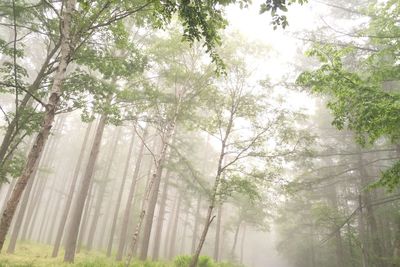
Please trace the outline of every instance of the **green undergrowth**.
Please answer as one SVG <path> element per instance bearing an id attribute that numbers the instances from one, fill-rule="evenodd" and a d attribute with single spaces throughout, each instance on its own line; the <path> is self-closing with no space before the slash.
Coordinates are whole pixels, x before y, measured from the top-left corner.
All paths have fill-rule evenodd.
<path id="1" fill-rule="evenodd" d="M 123 267 L 126 265 L 121 262 L 117 262 L 111 258 L 107 258 L 102 252 L 87 251 L 83 250 L 76 255 L 75 263 L 72 264 L 64 263 L 62 257 L 63 253 L 61 250 L 60 256 L 56 258 L 51 258 L 52 246 L 24 242 L 18 244 L 14 254 L 9 254 L 5 252 L 0 255 L 0 267 L 48 267 L 52 266 L 69 267 Z M 143 262 L 139 261 L 133 261 L 130 267 L 188 267 L 190 262 L 191 256 L 177 256 L 172 262 L 152 261 L 147 261 Z M 242 267 L 242 266 L 229 263 L 215 263 L 213 260 L 206 256 L 201 256 L 199 260 L 198 267 Z"/>

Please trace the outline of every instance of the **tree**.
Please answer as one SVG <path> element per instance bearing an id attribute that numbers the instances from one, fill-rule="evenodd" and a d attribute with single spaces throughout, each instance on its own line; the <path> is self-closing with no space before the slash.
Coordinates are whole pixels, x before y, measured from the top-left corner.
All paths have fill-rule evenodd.
<path id="1" fill-rule="evenodd" d="M 257 167 L 256 161 L 263 167 L 264 160 L 275 157 L 266 148 L 265 144 L 269 138 L 276 138 L 276 142 L 280 144 L 280 150 L 289 150 L 291 140 L 296 139 L 296 134 L 290 130 L 288 122 L 293 114 L 287 110 L 273 107 L 262 93 L 258 94 L 251 90 L 252 86 L 248 83 L 249 75 L 244 64 L 237 55 L 231 54 L 227 61 L 231 64 L 229 74 L 215 83 L 215 91 L 206 99 L 211 114 L 207 114 L 208 118 L 204 128 L 217 140 L 220 146 L 217 168 L 211 187 L 208 192 L 208 207 L 205 224 L 195 253 L 189 266 L 195 267 L 210 226 L 214 219 L 213 210 L 219 205 L 230 195 L 235 192 L 257 196 L 257 191 L 252 184 L 257 181 L 262 181 L 265 177 L 265 173 Z M 276 159 L 281 154 L 276 151 Z M 245 160 L 251 158 L 253 164 Z"/>
<path id="2" fill-rule="evenodd" d="M 371 15 L 371 19 L 367 27 L 363 29 L 363 33 L 355 37 L 364 36 L 368 38 L 367 44 L 374 49 L 363 50 L 363 59 L 359 61 L 358 67 L 346 63 L 347 58 L 357 53 L 357 49 L 352 47 L 341 48 L 334 45 L 317 45 L 307 54 L 317 57 L 321 63 L 320 68 L 314 71 L 307 71 L 301 74 L 298 79 L 298 84 L 309 87 L 312 92 L 326 94 L 329 98 L 328 106 L 334 115 L 333 124 L 339 129 L 347 128 L 354 132 L 357 142 L 363 146 L 372 145 L 380 138 L 385 138 L 394 145 L 398 144 L 400 135 L 399 120 L 399 103 L 400 96 L 396 89 L 399 80 L 396 61 L 398 57 L 395 51 L 399 48 L 398 37 L 400 29 L 396 23 L 399 8 L 395 1 L 389 1 L 381 5 L 377 4 L 373 5 L 369 11 Z M 393 189 L 399 182 L 399 164 L 398 160 L 394 165 L 382 174 L 382 178 L 378 184 Z"/>

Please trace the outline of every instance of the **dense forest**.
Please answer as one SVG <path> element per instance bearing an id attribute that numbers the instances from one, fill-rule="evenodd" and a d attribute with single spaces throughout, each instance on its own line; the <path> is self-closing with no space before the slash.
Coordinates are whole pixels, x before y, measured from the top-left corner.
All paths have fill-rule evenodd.
<path id="1" fill-rule="evenodd" d="M 0 0 L 0 266 L 27 266 L 268 267 L 400 267 L 400 0 L 186 0 Z"/>

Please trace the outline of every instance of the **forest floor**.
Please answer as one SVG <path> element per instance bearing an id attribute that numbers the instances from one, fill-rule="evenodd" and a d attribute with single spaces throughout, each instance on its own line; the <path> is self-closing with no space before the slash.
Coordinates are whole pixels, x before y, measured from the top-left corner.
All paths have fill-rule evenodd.
<path id="1" fill-rule="evenodd" d="M 75 264 L 68 264 L 63 262 L 63 255 L 62 250 L 57 258 L 51 258 L 52 247 L 47 245 L 37 244 L 26 242 L 18 243 L 14 254 L 10 254 L 3 252 L 0 256 L 0 267 L 38 267 L 61 266 L 95 267 L 110 266 L 121 267 L 125 264 L 115 262 L 110 258 L 108 258 L 103 254 L 99 252 L 87 251 L 83 250 L 76 255 Z M 146 266 L 144 265 L 131 265 L 134 266 Z M 6 245 L 3 247 L 7 247 L 7 243 Z"/>
<path id="2" fill-rule="evenodd" d="M 54 267 L 52 266 L 69 267 L 123 267 L 126 265 L 122 262 L 117 262 L 111 258 L 106 257 L 104 253 L 93 251 L 81 250 L 81 252 L 76 254 L 75 263 L 73 264 L 63 263 L 63 251 L 60 251 L 59 256 L 55 258 L 51 258 L 52 247 L 48 245 L 39 244 L 27 242 L 18 242 L 15 253 L 11 254 L 4 252 L 0 255 L 0 267 Z M 173 262 L 149 261 L 143 262 L 133 261 L 130 267 L 186 267 L 187 265 L 188 256 L 178 256 Z M 208 257 L 201 257 L 199 264 L 204 267 L 239 267 L 238 265 L 234 265 L 227 263 L 215 263 Z M 5 243 L 5 248 L 8 246 Z"/>

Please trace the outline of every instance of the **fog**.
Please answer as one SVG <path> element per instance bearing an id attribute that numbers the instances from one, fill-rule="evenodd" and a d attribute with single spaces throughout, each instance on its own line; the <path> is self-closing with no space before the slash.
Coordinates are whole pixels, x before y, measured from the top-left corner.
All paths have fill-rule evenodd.
<path id="1" fill-rule="evenodd" d="M 400 267 L 399 159 L 400 155 L 400 92 L 399 88 L 400 36 L 400 5 L 398 1 L 300 1 L 271 0 L 241 1 L 32 1 L 3 0 L 0 8 L 0 266 L 85 266 L 252 267 Z"/>

